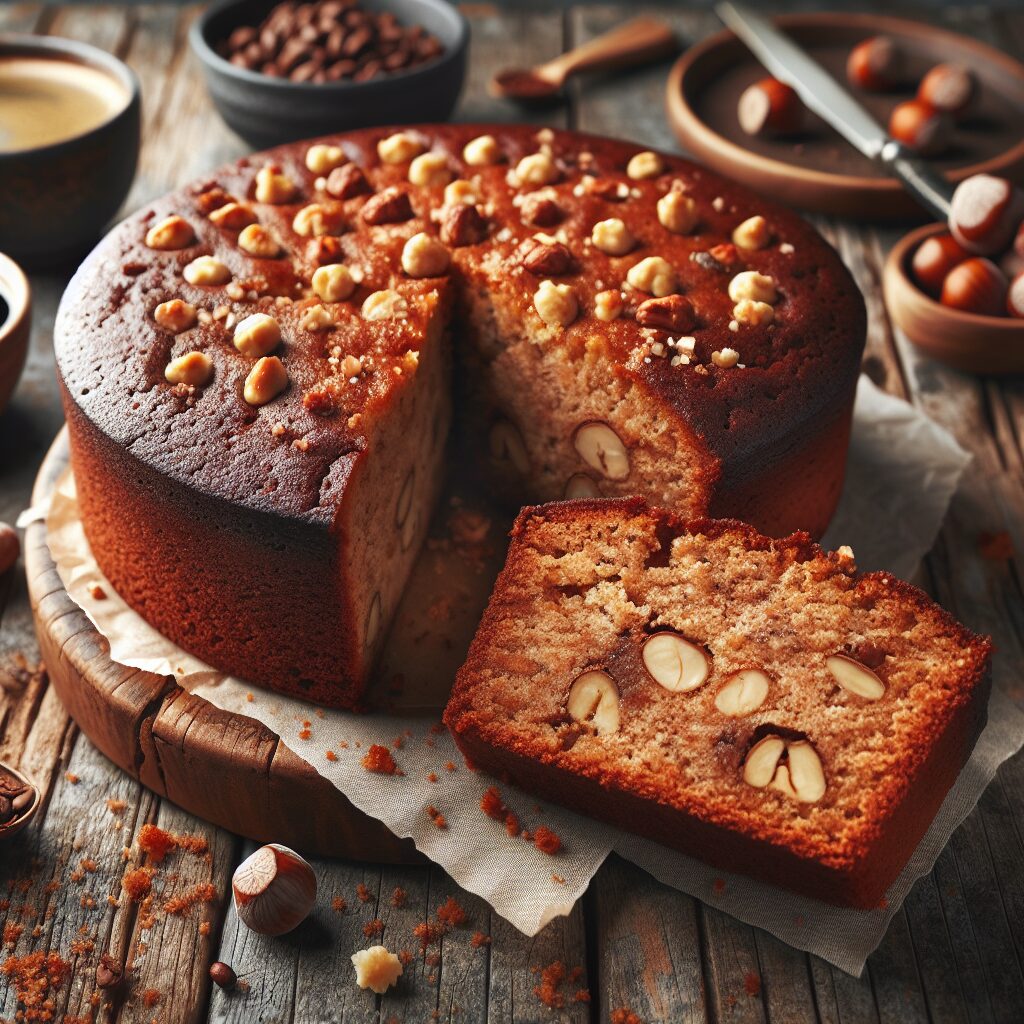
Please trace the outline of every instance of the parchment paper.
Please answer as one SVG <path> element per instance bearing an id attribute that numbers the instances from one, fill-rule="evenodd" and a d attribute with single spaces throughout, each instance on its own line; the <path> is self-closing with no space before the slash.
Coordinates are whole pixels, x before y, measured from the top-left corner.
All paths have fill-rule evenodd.
<path id="1" fill-rule="evenodd" d="M 504 555 L 503 524 L 488 521 L 453 497 L 439 513 L 434 538 L 428 541 L 399 612 L 378 682 L 379 705 L 388 709 L 366 715 L 318 709 L 218 673 L 170 643 L 127 607 L 96 567 L 78 519 L 73 480 L 69 473 L 61 482 L 49 510 L 30 510 L 47 517 L 50 548 L 68 591 L 110 643 L 112 659 L 127 666 L 174 675 L 181 685 L 221 708 L 260 720 L 362 810 L 413 842 L 465 888 L 481 896 L 520 930 L 531 935 L 573 906 L 608 853 L 614 850 L 665 882 L 857 975 L 916 879 L 928 872 L 954 829 L 971 810 L 1000 763 L 1024 744 L 1024 716 L 996 687 L 986 731 L 914 857 L 890 889 L 886 907 L 868 913 L 830 907 L 742 877 L 726 875 L 697 861 L 502 785 L 501 794 L 527 830 L 545 823 L 562 837 L 563 851 L 551 858 L 480 813 L 480 797 L 493 780 L 467 770 L 449 735 L 438 727 L 438 713 Z M 933 542 L 968 457 L 949 434 L 906 403 L 886 395 L 862 377 L 858 391 L 846 486 L 825 546 L 851 545 L 861 569 L 884 568 L 909 578 Z M 403 775 L 369 774 L 359 762 L 372 743 L 390 746 Z M 447 828 L 439 829 L 426 809 L 431 806 L 445 816 Z M 90 595 L 94 586 L 103 587 L 104 601 Z"/>

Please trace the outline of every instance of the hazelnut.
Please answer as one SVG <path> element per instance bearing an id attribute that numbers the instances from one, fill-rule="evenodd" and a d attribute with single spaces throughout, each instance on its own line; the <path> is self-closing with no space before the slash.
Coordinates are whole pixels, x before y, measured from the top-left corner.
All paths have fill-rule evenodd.
<path id="1" fill-rule="evenodd" d="M 626 172 L 629 178 L 636 180 L 650 179 L 658 176 L 664 171 L 665 167 L 663 160 L 659 155 L 651 151 L 644 151 L 634 155 L 627 164 Z"/>
<path id="2" fill-rule="evenodd" d="M 694 199 L 678 189 L 674 188 L 657 201 L 657 212 L 659 223 L 672 233 L 685 235 L 691 233 L 697 225 L 699 217 L 697 205 Z"/>
<path id="3" fill-rule="evenodd" d="M 244 355 L 256 358 L 266 355 L 275 349 L 281 341 L 281 335 L 278 323 L 274 318 L 264 313 L 254 313 L 239 322 L 234 330 L 233 341 L 235 348 Z"/>
<path id="4" fill-rule="evenodd" d="M 239 918 L 250 930 L 262 935 L 280 935 L 293 930 L 308 916 L 315 902 L 317 890 L 317 880 L 312 868 L 305 860 L 293 851 L 279 844 L 271 844 L 261 848 L 244 861 L 235 871 L 232 880 L 235 907 Z"/>
<path id="5" fill-rule="evenodd" d="M 600 492 L 596 483 L 589 475 L 582 473 L 575 473 L 567 481 L 564 493 L 565 499 L 570 500 L 588 499 L 600 497 Z"/>
<path id="6" fill-rule="evenodd" d="M 245 380 L 243 394 L 245 401 L 252 406 L 261 406 L 267 404 L 283 392 L 288 384 L 288 376 L 284 364 L 277 356 L 264 356 L 257 361 Z"/>
<path id="7" fill-rule="evenodd" d="M 524 196 L 520 209 L 521 217 L 524 223 L 540 227 L 550 227 L 556 225 L 562 220 L 564 215 L 562 210 L 555 198 L 553 190 L 528 193 Z"/>
<path id="8" fill-rule="evenodd" d="M 371 293 L 364 301 L 361 310 L 361 315 L 364 319 L 372 321 L 404 317 L 408 310 L 408 304 L 404 297 L 394 290 L 387 289 Z"/>
<path id="9" fill-rule="evenodd" d="M 734 229 L 732 236 L 733 243 L 741 248 L 749 250 L 759 250 L 765 248 L 770 242 L 772 238 L 771 231 L 765 218 L 759 214 L 745 220 Z"/>
<path id="10" fill-rule="evenodd" d="M 784 740 L 776 735 L 767 735 L 749 750 L 744 762 L 743 771 L 744 781 L 756 788 L 771 788 L 801 802 L 814 803 L 821 799 L 827 788 L 820 760 L 812 745 L 806 740 Z M 784 755 L 787 760 L 780 764 Z"/>
<path id="11" fill-rule="evenodd" d="M 355 952 L 351 958 L 356 971 L 356 985 L 362 989 L 369 989 L 379 995 L 385 993 L 389 988 L 397 983 L 398 979 L 403 973 L 403 966 L 399 957 L 388 951 L 385 946 L 379 945 Z"/>
<path id="12" fill-rule="evenodd" d="M 329 312 L 322 305 L 316 304 L 307 308 L 300 318 L 300 329 L 314 332 L 327 329 L 336 325 L 336 321 Z"/>
<path id="13" fill-rule="evenodd" d="M 665 259 L 655 256 L 643 258 L 627 271 L 627 282 L 635 289 L 660 298 L 676 291 L 678 285 L 676 271 Z"/>
<path id="14" fill-rule="evenodd" d="M 408 180 L 414 185 L 424 187 L 440 187 L 451 181 L 452 175 L 445 156 L 441 153 L 429 152 L 415 157 L 410 164 L 408 175 Z"/>
<path id="15" fill-rule="evenodd" d="M 20 542 L 17 532 L 8 523 L 0 521 L 0 577 L 9 571 L 16 563 L 20 554 Z"/>
<path id="16" fill-rule="evenodd" d="M 610 322 L 619 318 L 623 313 L 625 306 L 624 300 L 621 292 L 617 290 L 605 290 L 595 294 L 594 305 L 594 314 L 599 320 Z"/>
<path id="17" fill-rule="evenodd" d="M 629 477 L 630 469 L 629 456 L 626 448 L 616 432 L 604 421 L 590 421 L 580 425 L 574 433 L 573 441 L 576 451 L 589 466 L 597 471 L 605 478 L 613 480 L 624 480 Z"/>
<path id="18" fill-rule="evenodd" d="M 239 230 L 258 221 L 255 213 L 248 205 L 236 202 L 228 202 L 228 203 L 212 211 L 207 218 L 218 227 L 233 230 Z"/>
<path id="19" fill-rule="evenodd" d="M 441 226 L 440 237 L 445 244 L 454 247 L 459 247 L 478 244 L 487 238 L 487 223 L 475 205 L 456 205 L 447 210 Z"/>
<path id="20" fill-rule="evenodd" d="M 581 674 L 573 681 L 567 697 L 566 710 L 575 721 L 592 727 L 599 736 L 614 734 L 620 728 L 619 694 L 616 684 L 608 673 L 600 670 L 590 670 Z"/>
<path id="21" fill-rule="evenodd" d="M 450 253 L 446 246 L 437 239 L 430 236 L 423 232 L 419 232 L 411 237 L 405 244 L 402 251 L 401 262 L 404 272 L 411 277 L 421 278 L 442 276 L 447 270 L 450 263 Z"/>
<path id="22" fill-rule="evenodd" d="M 378 156 L 383 164 L 398 164 L 410 161 L 423 152 L 425 147 L 421 141 L 409 133 L 403 132 L 398 132 L 378 142 L 377 149 Z"/>
<path id="23" fill-rule="evenodd" d="M 175 250 L 184 248 L 192 244 L 195 239 L 195 234 L 190 224 L 179 215 L 171 215 L 151 227 L 146 234 L 145 243 L 148 247 L 159 250 Z"/>
<path id="24" fill-rule="evenodd" d="M 172 384 L 181 384 L 197 387 L 203 387 L 209 382 L 213 374 L 213 363 L 209 356 L 199 351 L 191 351 L 171 361 L 165 369 L 165 379 Z"/>
<path id="25" fill-rule="evenodd" d="M 159 325 L 177 333 L 187 330 L 196 324 L 197 317 L 197 311 L 194 305 L 179 299 L 171 299 L 158 305 L 154 312 L 154 319 Z"/>
<path id="26" fill-rule="evenodd" d="M 885 36 L 876 36 L 863 41 L 852 50 L 847 61 L 847 76 L 851 84 L 856 87 L 875 92 L 890 90 L 899 83 L 904 73 L 905 62 L 902 50 L 892 38 Z"/>
<path id="27" fill-rule="evenodd" d="M 444 206 L 476 205 L 480 200 L 476 187 L 473 183 L 465 179 L 456 179 L 446 186 L 444 192 Z"/>
<path id="28" fill-rule="evenodd" d="M 344 150 L 339 146 L 320 144 L 316 144 L 308 148 L 305 158 L 305 163 L 308 170 L 317 175 L 326 176 L 332 171 L 348 162 Z"/>
<path id="29" fill-rule="evenodd" d="M 999 252 L 1009 245 L 1024 215 L 1024 192 L 1005 179 L 978 173 L 959 183 L 953 194 L 949 218 L 949 227 L 957 242 L 971 252 L 981 255 L 991 255 Z"/>
<path id="30" fill-rule="evenodd" d="M 943 305 L 965 312 L 982 315 L 999 316 L 1005 312 L 1008 283 L 1006 276 L 992 261 L 981 257 L 972 257 L 952 269 L 944 280 L 940 300 Z"/>
<path id="31" fill-rule="evenodd" d="M 549 154 L 541 152 L 524 156 L 518 163 L 515 172 L 515 176 L 520 185 L 540 186 L 550 184 L 558 179 L 559 173 L 557 166 Z"/>
<path id="32" fill-rule="evenodd" d="M 636 320 L 642 327 L 660 330 L 675 334 L 680 334 L 691 330 L 697 321 L 692 305 L 688 299 L 681 295 L 670 295 L 660 298 L 652 298 L 641 303 L 636 309 Z"/>
<path id="33" fill-rule="evenodd" d="M 329 207 L 321 204 L 314 203 L 306 206 L 299 210 L 293 220 L 292 227 L 296 234 L 306 237 L 315 237 L 340 234 L 343 229 L 343 222 L 342 211 L 336 206 Z"/>
<path id="34" fill-rule="evenodd" d="M 259 224 L 251 224 L 242 229 L 238 238 L 238 246 L 249 254 L 259 258 L 274 258 L 280 255 L 281 248 L 268 230 Z"/>
<path id="35" fill-rule="evenodd" d="M 342 264 L 331 264 L 317 268 L 313 275 L 311 283 L 314 291 L 321 299 L 327 302 L 337 302 L 347 300 L 352 294 L 355 288 L 355 282 L 348 268 Z"/>
<path id="36" fill-rule="evenodd" d="M 543 280 L 533 296 L 533 304 L 538 314 L 545 323 L 554 326 L 567 326 L 575 320 L 578 312 L 578 302 L 572 288 L 566 284 L 556 284 L 550 280 Z"/>
<path id="37" fill-rule="evenodd" d="M 360 214 L 365 223 L 375 226 L 386 224 L 405 222 L 413 217 L 413 211 L 408 194 L 395 187 L 391 187 L 369 198 L 361 209 Z"/>
<path id="38" fill-rule="evenodd" d="M 666 631 L 653 634 L 644 642 L 641 653 L 644 667 L 655 682 L 670 692 L 688 692 L 698 688 L 706 681 L 710 671 L 709 659 L 704 649 L 675 632 Z"/>
<path id="39" fill-rule="evenodd" d="M 624 255 L 633 249 L 637 241 L 620 218 L 609 218 L 595 224 L 592 230 L 591 238 L 595 247 L 609 255 L 618 256 Z"/>
<path id="40" fill-rule="evenodd" d="M 495 138 L 491 135 L 482 135 L 473 139 L 465 145 L 462 156 L 465 162 L 471 166 L 488 166 L 497 163 L 500 159 L 500 151 Z"/>
<path id="41" fill-rule="evenodd" d="M 739 355 L 738 351 L 729 347 L 725 347 L 720 350 L 713 351 L 711 357 L 712 363 L 719 368 L 730 369 L 736 366 L 739 360 Z"/>
<path id="42" fill-rule="evenodd" d="M 790 86 L 772 77 L 766 77 L 748 87 L 740 96 L 737 113 L 740 126 L 745 133 L 752 136 L 765 135 L 783 136 L 797 134 L 805 127 L 805 109 L 796 91 Z"/>
<path id="43" fill-rule="evenodd" d="M 1012 280 L 1008 288 L 1007 295 L 1007 311 L 1010 316 L 1017 318 L 1024 318 L 1024 270 L 1020 270 Z"/>
<path id="44" fill-rule="evenodd" d="M 914 253 L 911 264 L 915 280 L 923 290 L 936 297 L 940 294 L 945 278 L 954 267 L 968 259 L 970 254 L 949 234 L 942 234 L 925 239 Z"/>
<path id="45" fill-rule="evenodd" d="M 232 276 L 228 267 L 212 256 L 200 256 L 188 264 L 183 269 L 183 277 L 188 283 L 199 286 L 213 286 L 226 283 L 231 280 Z"/>
<path id="46" fill-rule="evenodd" d="M 977 79 L 973 71 L 965 65 L 956 63 L 942 63 L 931 69 L 920 82 L 917 94 L 918 98 L 935 108 L 957 118 L 962 117 L 969 109 L 977 93 L 978 86 Z"/>
<path id="47" fill-rule="evenodd" d="M 237 982 L 237 976 L 235 971 L 227 964 L 221 961 L 212 963 L 209 969 L 209 974 L 212 982 L 222 989 L 226 990 L 230 990 L 234 988 Z"/>
<path id="48" fill-rule="evenodd" d="M 328 175 L 325 188 L 328 193 L 336 198 L 343 199 L 349 199 L 359 195 L 370 194 L 373 190 L 363 170 L 355 164 L 349 163 L 335 169 Z"/>
<path id="49" fill-rule="evenodd" d="M 574 265 L 572 255 L 566 246 L 556 241 L 540 241 L 536 239 L 529 239 L 523 246 L 522 266 L 528 271 L 539 276 L 559 276 L 570 272 Z"/>
<path id="50" fill-rule="evenodd" d="M 899 103 L 891 113 L 888 128 L 889 135 L 916 153 L 926 156 L 936 155 L 946 149 L 950 140 L 952 128 L 948 115 L 917 98 Z"/>
<path id="51" fill-rule="evenodd" d="M 743 299 L 736 303 L 733 309 L 733 317 L 739 323 L 751 326 L 767 325 L 774 321 L 774 307 L 766 302 L 749 299 Z"/>
<path id="52" fill-rule="evenodd" d="M 885 693 L 884 685 L 877 675 L 865 665 L 843 654 L 836 654 L 826 658 L 826 667 L 837 682 L 844 690 L 871 701 L 880 699 Z"/>
<path id="53" fill-rule="evenodd" d="M 729 676 L 725 683 L 715 696 L 715 707 L 723 714 L 730 717 L 743 717 L 752 713 L 762 705 L 767 697 L 770 686 L 770 678 L 760 669 L 747 668 L 736 672 Z"/>
<path id="54" fill-rule="evenodd" d="M 753 270 L 739 272 L 731 281 L 728 287 L 729 298 L 736 302 L 747 299 L 770 304 L 775 302 L 778 296 L 776 286 L 773 278 Z"/>
<path id="55" fill-rule="evenodd" d="M 293 181 L 278 168 L 272 165 L 266 165 L 256 173 L 254 196 L 258 202 L 272 204 L 281 204 L 286 203 L 294 197 L 297 190 Z"/>

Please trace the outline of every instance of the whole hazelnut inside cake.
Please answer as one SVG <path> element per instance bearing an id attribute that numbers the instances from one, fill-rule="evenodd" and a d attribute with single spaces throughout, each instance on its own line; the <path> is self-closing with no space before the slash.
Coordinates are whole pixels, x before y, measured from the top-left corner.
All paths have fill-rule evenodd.
<path id="1" fill-rule="evenodd" d="M 148 206 L 116 228 L 81 266 L 61 303 L 55 338 L 83 524 L 99 565 L 119 593 L 165 635 L 220 670 L 325 704 L 358 707 L 439 493 L 452 409 L 459 428 L 459 455 L 511 506 L 575 496 L 640 495 L 689 515 L 736 516 L 775 536 L 800 527 L 820 536 L 840 495 L 865 322 L 863 300 L 834 251 L 801 218 L 682 159 L 599 137 L 519 126 L 449 125 L 355 132 L 255 154 Z"/>

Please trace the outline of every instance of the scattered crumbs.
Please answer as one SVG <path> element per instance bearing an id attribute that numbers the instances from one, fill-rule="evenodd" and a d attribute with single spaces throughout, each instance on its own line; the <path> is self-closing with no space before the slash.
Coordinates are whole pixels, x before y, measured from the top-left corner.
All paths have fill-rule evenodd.
<path id="1" fill-rule="evenodd" d="M 325 755 L 326 759 L 330 762 L 338 762 L 338 755 L 332 750 L 327 750 Z"/>
<path id="2" fill-rule="evenodd" d="M 518 836 L 521 830 L 519 821 L 517 817 L 513 812 L 506 810 L 505 823 L 506 830 L 509 836 L 514 837 Z"/>
<path id="3" fill-rule="evenodd" d="M 610 1017 L 610 1024 L 643 1024 L 639 1017 L 630 1009 L 626 1007 L 622 1007 L 612 1010 Z"/>
<path id="4" fill-rule="evenodd" d="M 467 915 L 465 910 L 457 901 L 454 896 L 450 896 L 445 903 L 437 911 L 437 918 L 445 926 L 450 928 L 463 926 L 467 920 Z"/>
<path id="5" fill-rule="evenodd" d="M 62 987 L 70 975 L 71 965 L 57 954 L 37 951 L 24 956 L 8 958 L 0 968 L 0 972 L 11 981 L 17 1001 L 21 1008 L 17 1015 L 17 1020 L 45 1022 L 54 1021 L 54 992 Z"/>
<path id="6" fill-rule="evenodd" d="M 392 741 L 392 745 L 394 749 L 399 750 L 403 748 L 404 744 L 404 739 L 401 735 Z"/>
<path id="7" fill-rule="evenodd" d="M 96 902 L 94 897 L 90 893 L 86 893 L 81 896 L 80 905 L 82 909 L 91 910 L 96 907 Z"/>
<path id="8" fill-rule="evenodd" d="M 803 927 L 805 923 L 804 915 L 800 914 L 795 914 L 793 918 L 793 923 L 798 927 Z"/>
<path id="9" fill-rule="evenodd" d="M 437 943 L 443 936 L 446 930 L 442 924 L 437 923 L 427 920 L 415 926 L 413 933 L 420 943 L 421 949 L 425 951 L 429 945 Z"/>
<path id="10" fill-rule="evenodd" d="M 127 807 L 127 804 L 124 800 L 108 799 L 106 801 L 106 806 L 109 812 L 116 816 L 123 814 Z"/>
<path id="11" fill-rule="evenodd" d="M 209 903 L 217 898 L 217 891 L 214 885 L 207 883 L 203 883 L 181 895 L 170 899 L 164 902 L 163 907 L 166 913 L 173 915 L 182 915 L 196 905 Z"/>
<path id="12" fill-rule="evenodd" d="M 339 745 L 341 749 L 348 749 L 349 745 L 347 741 L 341 741 Z"/>
<path id="13" fill-rule="evenodd" d="M 151 893 L 153 873 L 151 868 L 141 867 L 127 871 L 122 879 L 122 888 L 133 902 L 139 903 Z"/>
<path id="14" fill-rule="evenodd" d="M 744 977 L 744 985 L 746 993 L 751 997 L 755 997 L 759 995 L 761 990 L 761 980 L 759 974 L 753 971 L 747 971 Z"/>
<path id="15" fill-rule="evenodd" d="M 321 720 L 325 718 L 325 713 L 322 708 L 318 708 L 315 712 L 315 716 Z"/>
<path id="16" fill-rule="evenodd" d="M 491 785 L 484 793 L 480 801 L 480 808 L 486 816 L 495 820 L 504 821 L 508 812 L 497 788 Z"/>
<path id="17" fill-rule="evenodd" d="M 93 584 L 89 589 L 90 596 L 95 600 L 99 601 L 102 600 L 106 600 L 107 595 L 103 587 L 97 584 Z"/>
<path id="18" fill-rule="evenodd" d="M 562 843 L 558 834 L 545 826 L 539 826 L 534 833 L 534 844 L 537 849 L 544 853 L 552 856 L 557 854 L 561 850 Z"/>
<path id="19" fill-rule="evenodd" d="M 473 934 L 471 940 L 471 944 L 474 948 L 478 948 L 492 944 L 491 943 L 491 936 L 478 931 Z"/>
<path id="20" fill-rule="evenodd" d="M 77 785 L 81 780 L 79 775 L 69 771 L 65 773 L 65 777 L 66 781 L 72 785 Z"/>
<path id="21" fill-rule="evenodd" d="M 12 948 L 16 945 L 24 930 L 24 926 L 18 923 L 13 922 L 9 922 L 4 925 L 3 932 L 3 944 L 8 947 Z"/>
<path id="22" fill-rule="evenodd" d="M 344 913 L 347 908 L 347 901 L 339 896 L 332 899 L 331 906 L 332 910 L 337 913 Z"/>
<path id="23" fill-rule="evenodd" d="M 246 701 L 250 703 L 254 702 L 255 698 L 253 692 L 248 692 L 246 695 Z"/>
<path id="24" fill-rule="evenodd" d="M 560 961 L 555 961 L 540 971 L 540 982 L 532 991 L 543 1004 L 552 1009 L 560 1009 L 564 1007 L 565 999 L 561 989 L 566 973 L 564 964 Z"/>
<path id="25" fill-rule="evenodd" d="M 299 731 L 298 735 L 299 739 L 306 741 L 310 739 L 312 734 L 310 728 L 304 727 Z"/>
<path id="26" fill-rule="evenodd" d="M 373 743 L 360 762 L 367 771 L 373 773 L 393 775 L 398 772 L 398 767 L 390 751 L 387 747 Z"/>
<path id="27" fill-rule="evenodd" d="M 392 893 L 390 902 L 392 906 L 398 908 L 404 906 L 407 901 L 407 894 L 405 890 L 397 886 Z"/>
<path id="28" fill-rule="evenodd" d="M 444 767 L 448 772 L 453 773 L 456 771 L 456 765 L 451 761 L 447 761 Z"/>
<path id="29" fill-rule="evenodd" d="M 438 777 L 435 772 L 431 771 L 427 776 L 427 780 L 432 783 L 436 783 L 438 781 Z"/>
<path id="30" fill-rule="evenodd" d="M 98 867 L 97 863 L 92 858 L 83 858 L 80 862 L 80 866 L 83 871 L 90 873 L 94 873 Z"/>
<path id="31" fill-rule="evenodd" d="M 75 869 L 70 873 L 69 877 L 72 882 L 76 883 L 80 883 L 84 878 L 84 871 L 80 869 Z"/>
<path id="32" fill-rule="evenodd" d="M 447 829 L 447 822 L 445 817 L 437 808 L 430 804 L 426 809 L 434 824 L 437 828 L 442 830 Z"/>
<path id="33" fill-rule="evenodd" d="M 557 874 L 552 873 L 551 880 L 555 883 L 563 886 L 566 882 L 565 878 Z"/>
<path id="34" fill-rule="evenodd" d="M 580 989 L 574 994 L 573 1001 L 577 1003 L 590 1003 L 591 997 L 589 989 Z"/>
<path id="35" fill-rule="evenodd" d="M 198 929 L 199 934 L 204 937 L 208 937 L 211 932 L 211 923 L 208 921 L 202 921 L 199 926 Z"/>
<path id="36" fill-rule="evenodd" d="M 167 855 L 176 845 L 174 837 L 168 832 L 153 824 L 147 823 L 142 826 L 137 839 L 138 846 L 155 863 L 161 863 Z"/>
<path id="37" fill-rule="evenodd" d="M 411 951 L 407 949 L 401 949 L 397 955 L 399 959 L 404 966 L 408 966 L 413 960 L 413 955 Z"/>
<path id="38" fill-rule="evenodd" d="M 713 888 L 715 894 L 720 895 L 724 893 L 726 889 L 726 881 L 719 877 L 714 879 Z"/>
<path id="39" fill-rule="evenodd" d="M 144 990 L 142 996 L 143 1002 L 145 1006 L 150 1008 L 158 1005 L 161 999 L 161 994 L 158 990 L 151 988 Z"/>
<path id="40" fill-rule="evenodd" d="M 368 938 L 374 938 L 382 935 L 384 930 L 384 922 L 379 919 L 375 919 L 363 925 L 363 934 Z"/>
<path id="41" fill-rule="evenodd" d="M 366 903 L 371 902 L 374 898 L 374 896 L 364 883 L 359 883 L 356 888 L 357 897 L 361 902 Z"/>
<path id="42" fill-rule="evenodd" d="M 887 897 L 883 896 L 880 900 L 877 906 L 877 909 L 882 910 L 887 910 L 889 905 Z"/>
<path id="43" fill-rule="evenodd" d="M 1015 554 L 1012 540 L 1008 532 L 1004 530 L 995 532 L 983 531 L 978 535 L 977 542 L 978 550 L 983 558 L 993 561 L 1008 561 L 1013 559 Z"/>

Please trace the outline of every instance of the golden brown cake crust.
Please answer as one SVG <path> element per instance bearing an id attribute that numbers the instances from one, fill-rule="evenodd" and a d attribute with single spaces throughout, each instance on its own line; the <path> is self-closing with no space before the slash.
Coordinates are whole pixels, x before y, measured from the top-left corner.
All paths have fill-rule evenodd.
<path id="1" fill-rule="evenodd" d="M 471 764 L 536 792 L 729 870 L 745 873 L 831 903 L 875 907 L 916 846 L 969 755 L 986 719 L 990 641 L 972 634 L 918 589 L 885 573 L 856 574 L 847 555 L 822 552 L 805 533 L 772 540 L 736 521 L 685 521 L 638 500 L 557 503 L 523 510 L 514 529 L 509 557 L 445 713 L 445 721 Z M 756 743 L 774 736 L 812 744 L 823 768 L 824 790 L 811 801 L 748 784 L 743 772 Z M 668 692 L 645 669 L 641 652 L 649 637 L 676 630 L 708 653 L 707 679 L 691 692 Z M 616 689 L 616 727 L 605 735 L 572 717 L 567 697 L 574 680 L 593 669 L 611 675 Z M 736 671 L 762 669 L 770 681 L 762 703 L 740 715 L 725 715 L 716 701 Z M 871 700 L 840 687 L 825 666 L 832 653 L 869 661 L 885 693 Z M 672 602 L 677 584 L 688 600 Z"/>
<path id="2" fill-rule="evenodd" d="M 213 589 L 199 586 L 185 622 L 176 621 L 158 593 L 175 585 L 159 568 L 197 516 L 217 515 L 224 502 L 239 509 L 238 532 L 243 536 L 256 519 L 277 552 L 297 529 L 336 535 L 349 481 L 365 458 L 368 425 L 415 387 L 415 357 L 430 323 L 447 319 L 454 293 L 483 287 L 497 309 L 541 332 L 533 295 L 547 274 L 524 269 L 522 245 L 541 230 L 563 239 L 573 258 L 569 270 L 550 279 L 571 285 L 580 313 L 553 341 L 570 361 L 586 352 L 607 361 L 608 373 L 639 386 L 653 410 L 686 425 L 703 446 L 697 473 L 713 509 L 749 517 L 766 530 L 788 529 L 796 520 L 818 533 L 828 521 L 841 487 L 852 400 L 865 331 L 863 301 L 834 251 L 798 216 L 677 157 L 660 156 L 657 175 L 632 178 L 626 168 L 642 147 L 592 136 L 515 126 L 443 125 L 405 129 L 421 149 L 442 155 L 452 178 L 468 179 L 477 191 L 487 237 L 477 244 L 458 244 L 447 235 L 445 185 L 410 184 L 410 162 L 383 163 L 378 146 L 397 129 L 372 129 L 327 139 L 366 179 L 339 195 L 330 177 L 307 169 L 308 142 L 253 155 L 151 204 L 112 231 L 77 272 L 62 301 L 54 338 L 77 472 L 93 474 L 82 486 L 84 523 L 98 559 L 120 592 L 177 642 L 229 670 L 286 690 L 301 676 L 304 694 L 320 701 L 352 703 L 367 667 L 350 655 L 329 675 L 304 669 L 307 636 L 278 639 L 273 669 L 263 665 L 245 636 L 269 634 L 276 620 L 272 610 L 245 626 Z M 648 295 L 623 284 L 630 266 L 650 255 L 670 260 L 695 315 L 689 364 L 673 360 L 669 332 L 641 327 L 632 312 Z M 254 311 L 270 314 L 280 322 L 289 387 L 269 405 L 254 409 L 241 395 L 252 360 L 231 346 L 233 326 Z M 736 324 L 728 288 L 733 275 L 753 269 L 775 278 L 779 292 L 772 326 Z M 417 231 L 450 238 L 451 270 L 440 277 L 412 278 L 402 271 L 403 245 Z M 280 246 L 281 256 L 263 258 L 242 250 L 239 224 L 215 221 L 230 202 L 241 203 Z M 657 202 L 677 181 L 696 205 L 697 226 L 683 235 L 660 224 Z M 358 279 L 348 300 L 328 303 L 311 292 L 310 279 L 318 266 L 348 264 Z M 212 359 L 212 381 L 200 388 L 169 384 L 164 374 L 171 361 L 195 349 Z M 600 218 L 621 218 L 637 241 L 630 253 L 612 257 L 591 242 L 591 226 Z M 407 305 L 403 317 L 369 322 L 359 311 L 367 295 L 393 289 Z M 173 215 L 183 218 L 194 235 L 180 248 L 155 249 L 146 242 L 148 232 Z M 196 326 L 177 332 L 155 322 L 156 307 L 178 298 L 200 311 Z M 365 209 L 389 190 L 410 200 L 411 217 L 369 224 Z M 197 258 L 212 255 L 227 267 L 232 280 L 214 285 L 188 283 L 184 269 Z M 551 191 L 561 214 L 551 227 L 524 223 L 524 199 Z M 764 216 L 768 233 L 761 249 L 739 249 L 729 241 L 736 226 L 753 216 Z M 556 179 L 537 186 L 516 179 L 521 158 L 547 153 Z M 259 201 L 256 178 L 271 167 L 296 186 L 284 201 Z M 497 140 L 498 163 L 471 167 L 462 155 L 467 142 L 486 134 Z M 165 520 L 128 533 L 147 518 L 150 480 L 161 480 L 168 500 Z M 596 293 L 621 287 L 625 313 L 609 323 L 594 315 Z M 335 226 L 322 236 L 301 233 L 303 212 L 312 204 Z M 204 555 L 221 579 L 241 572 L 216 545 Z M 332 322 L 328 331 L 307 326 L 306 316 L 324 305 Z M 104 480 L 117 464 L 120 522 Z M 732 348 L 742 368 L 717 365 L 711 354 Z M 363 367 L 351 380 L 342 371 L 346 355 L 360 356 Z M 104 465 L 99 453 L 112 445 L 126 456 Z M 327 607 L 320 614 L 344 618 L 345 611 Z M 131 466 L 138 466 L 140 485 L 133 490 Z M 328 593 L 338 581 L 321 577 Z"/>

